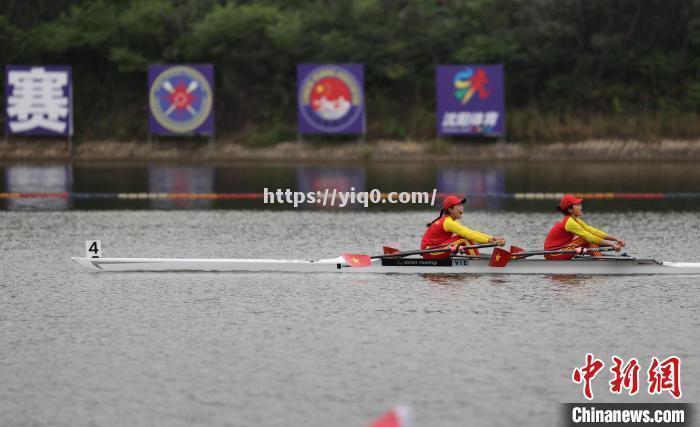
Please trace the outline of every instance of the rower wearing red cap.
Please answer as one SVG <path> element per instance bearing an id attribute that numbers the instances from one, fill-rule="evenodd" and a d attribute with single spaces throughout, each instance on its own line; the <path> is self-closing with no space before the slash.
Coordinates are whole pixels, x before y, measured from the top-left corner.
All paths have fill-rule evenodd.
<path id="1" fill-rule="evenodd" d="M 472 230 L 462 225 L 457 221 L 462 217 L 464 210 L 463 205 L 467 199 L 457 197 L 453 195 L 449 195 L 444 200 L 439 216 L 434 221 L 427 225 L 427 229 L 423 237 L 421 244 L 421 249 L 446 248 L 460 246 L 470 246 L 476 244 L 497 243 L 501 246 L 505 244 L 505 238 L 501 237 L 495 237 L 487 234 Z M 435 253 L 423 254 L 423 258 L 436 259 L 442 259 L 449 258 L 451 254 L 449 251 Z M 469 249 L 467 253 L 470 255 L 479 255 L 478 249 Z"/>
<path id="2" fill-rule="evenodd" d="M 588 225 L 582 220 L 583 210 L 582 205 L 583 199 L 577 198 L 570 194 L 565 194 L 556 209 L 564 214 L 564 218 L 553 226 L 549 232 L 545 240 L 545 250 L 574 250 L 580 248 L 594 248 L 602 246 L 612 246 L 616 251 L 625 246 L 624 240 L 620 239 Z M 565 260 L 573 258 L 576 254 L 548 254 L 544 257 L 550 260 Z M 600 256 L 601 252 L 591 252 L 595 256 Z"/>

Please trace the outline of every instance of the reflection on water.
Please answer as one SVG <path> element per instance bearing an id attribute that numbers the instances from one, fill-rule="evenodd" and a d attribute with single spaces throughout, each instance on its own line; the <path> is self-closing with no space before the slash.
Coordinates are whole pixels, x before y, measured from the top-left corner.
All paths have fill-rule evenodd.
<path id="1" fill-rule="evenodd" d="M 403 163 L 317 164 L 246 163 L 221 166 L 151 165 L 14 165 L 0 166 L 0 209 L 51 209 L 294 209 L 290 204 L 264 204 L 262 196 L 265 188 L 270 190 L 285 189 L 309 193 L 327 189 L 366 191 L 377 189 L 385 193 L 392 191 L 454 193 L 467 194 L 469 199 L 468 209 L 553 212 L 554 200 L 540 197 L 541 193 L 648 193 L 647 199 L 610 199 L 604 194 L 598 199 L 588 198 L 586 210 L 696 210 L 700 208 L 700 169 L 690 164 L 595 164 L 591 165 L 565 164 L 506 163 L 490 166 L 461 164 Z M 435 209 L 426 205 L 380 204 L 369 208 L 377 210 Z M 322 203 L 315 205 L 304 205 L 299 209 L 324 209 Z M 361 209 L 356 205 L 349 205 L 343 209 Z"/>
<path id="2" fill-rule="evenodd" d="M 302 166 L 297 169 L 297 185 L 295 190 L 306 193 L 313 192 L 317 192 L 324 195 L 326 200 L 325 207 L 323 202 L 316 205 L 303 205 L 304 207 L 317 208 L 330 207 L 332 195 L 325 196 L 325 189 L 335 189 L 339 191 L 348 192 L 352 191 L 359 192 L 365 191 L 365 172 L 364 167 L 306 167 Z M 360 208 L 360 205 L 348 205 L 347 207 L 355 207 Z"/>
<path id="3" fill-rule="evenodd" d="M 479 275 L 471 274 L 456 274 L 434 273 L 427 273 L 425 274 L 421 274 L 420 277 L 427 281 L 440 285 L 451 286 L 463 286 L 470 279 L 476 279 L 482 276 Z"/>
<path id="4" fill-rule="evenodd" d="M 149 188 L 150 193 L 172 193 L 176 194 L 191 193 L 201 193 L 206 194 L 214 192 L 214 169 L 211 167 L 191 167 L 169 166 L 153 166 L 148 168 Z M 150 200 L 151 207 L 158 209 L 175 208 L 198 208 L 202 209 L 211 207 L 212 199 L 188 199 L 175 197 L 170 199 L 163 199 L 159 198 Z"/>
<path id="5" fill-rule="evenodd" d="M 411 402 L 423 426 L 553 426 L 559 418 L 560 401 L 580 401 L 582 388 L 567 377 L 589 351 L 604 359 L 623 351 L 626 357 L 677 354 L 684 356 L 683 388 L 686 398 L 700 395 L 699 340 L 700 277 L 646 276 L 590 277 L 581 285 L 553 285 L 542 276 L 436 275 L 396 274 L 172 273 L 94 274 L 67 259 L 83 253 L 85 239 L 101 238 L 105 256 L 213 258 L 311 258 L 335 256 L 342 251 L 378 253 L 382 242 L 396 240 L 404 250 L 416 248 L 431 212 L 353 210 L 346 213 L 275 211 L 141 211 L 73 212 L 2 212 L 0 222 L 3 280 L 0 284 L 0 426 L 93 425 L 365 426 L 370 415 L 395 402 Z M 612 226 L 638 257 L 658 257 L 671 261 L 700 261 L 700 241 L 697 213 L 596 212 L 594 223 Z M 468 223 L 478 229 L 509 230 L 514 244 L 538 248 L 557 212 L 469 212 Z M 595 395 L 615 402 L 604 371 L 594 382 Z M 221 191 L 221 172 L 216 170 L 214 188 Z M 228 168 L 225 176 L 233 181 L 235 174 Z M 642 390 L 638 402 L 650 399 Z"/>
<path id="6" fill-rule="evenodd" d="M 69 198 L 58 196 L 62 193 L 70 192 L 72 187 L 72 167 L 68 165 L 50 166 L 9 166 L 5 170 L 5 193 L 42 193 L 46 197 L 30 198 L 8 198 L 6 208 L 7 210 L 36 209 L 63 210 L 71 207 Z"/>
<path id="7" fill-rule="evenodd" d="M 547 281 L 548 282 L 554 285 L 563 285 L 566 287 L 577 286 L 581 286 L 586 284 L 590 280 L 590 276 L 580 275 L 566 275 L 560 274 L 558 275 L 548 275 L 544 276 Z"/>
<path id="8" fill-rule="evenodd" d="M 505 192 L 505 176 L 502 168 L 486 167 L 448 167 L 437 170 L 437 188 L 440 193 L 451 193 L 475 195 L 484 194 L 499 194 Z M 474 208 L 501 209 L 504 203 L 503 198 L 489 197 L 474 197 L 469 200 L 469 207 Z"/>

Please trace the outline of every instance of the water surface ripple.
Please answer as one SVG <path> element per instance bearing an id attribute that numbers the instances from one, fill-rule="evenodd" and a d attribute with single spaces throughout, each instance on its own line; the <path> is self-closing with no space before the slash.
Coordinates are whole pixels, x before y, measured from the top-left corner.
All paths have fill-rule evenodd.
<path id="1" fill-rule="evenodd" d="M 700 277 L 637 276 L 609 277 L 374 275 L 246 273 L 89 273 L 69 261 L 70 255 L 82 255 L 86 239 L 101 238 L 106 256 L 259 257 L 313 258 L 334 256 L 342 251 L 376 252 L 382 243 L 398 241 L 405 248 L 416 246 L 431 212 L 158 211 L 61 211 L 57 212 L 0 212 L 0 425 L 95 425 L 362 426 L 385 409 L 402 402 L 413 407 L 418 426 L 558 425 L 560 402 L 581 401 L 581 388 L 570 381 L 571 370 L 591 351 L 608 363 L 612 354 L 639 358 L 645 370 L 651 356 L 679 355 L 683 360 L 683 401 L 697 401 L 700 390 L 700 343 Z M 590 213 L 589 222 L 629 239 L 632 254 L 669 260 L 700 261 L 696 214 L 679 212 Z M 520 246 L 539 247 L 548 226 L 559 218 L 553 213 L 468 213 L 464 222 L 475 228 L 505 235 Z M 653 399 L 646 394 L 616 399 L 607 389 L 607 374 L 594 382 L 596 401 L 668 401 L 667 396 Z"/>

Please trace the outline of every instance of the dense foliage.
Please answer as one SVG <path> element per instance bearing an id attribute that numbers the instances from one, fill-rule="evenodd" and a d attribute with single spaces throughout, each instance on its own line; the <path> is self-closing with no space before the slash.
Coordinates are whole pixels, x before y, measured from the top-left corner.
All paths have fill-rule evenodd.
<path id="1" fill-rule="evenodd" d="M 76 130 L 80 138 L 143 138 L 146 131 L 146 72 L 148 63 L 210 62 L 215 65 L 217 130 L 219 135 L 244 138 L 262 134 L 278 140 L 295 134 L 295 65 L 301 62 L 357 62 L 365 64 L 370 138 L 433 138 L 435 133 L 434 112 L 434 71 L 439 63 L 505 63 L 510 140 L 571 139 L 594 137 L 696 137 L 700 132 L 696 114 L 700 105 L 700 0 L 315 0 L 260 0 L 256 1 L 186 0 L 6 0 L 0 3 L 0 63 L 70 64 L 74 67 Z"/>

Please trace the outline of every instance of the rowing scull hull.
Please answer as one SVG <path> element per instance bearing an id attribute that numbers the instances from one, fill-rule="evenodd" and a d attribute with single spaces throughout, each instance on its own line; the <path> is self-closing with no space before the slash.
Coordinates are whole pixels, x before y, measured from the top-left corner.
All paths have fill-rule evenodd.
<path id="1" fill-rule="evenodd" d="M 531 259 L 513 260 L 503 268 L 488 267 L 488 260 L 453 259 L 449 260 L 426 260 L 415 258 L 372 260 L 372 265 L 365 267 L 350 267 L 342 257 L 312 261 L 263 259 L 189 259 L 167 258 L 92 258 L 72 257 L 73 260 L 93 271 L 111 272 L 162 271 L 221 272 L 247 271 L 252 272 L 336 272 L 361 274 L 366 273 L 402 273 L 414 274 L 418 273 L 481 274 L 552 274 L 575 275 L 622 275 L 645 274 L 700 274 L 700 263 L 659 262 L 647 259 L 597 260 L 588 259 L 561 261 L 549 261 L 541 259 Z"/>

